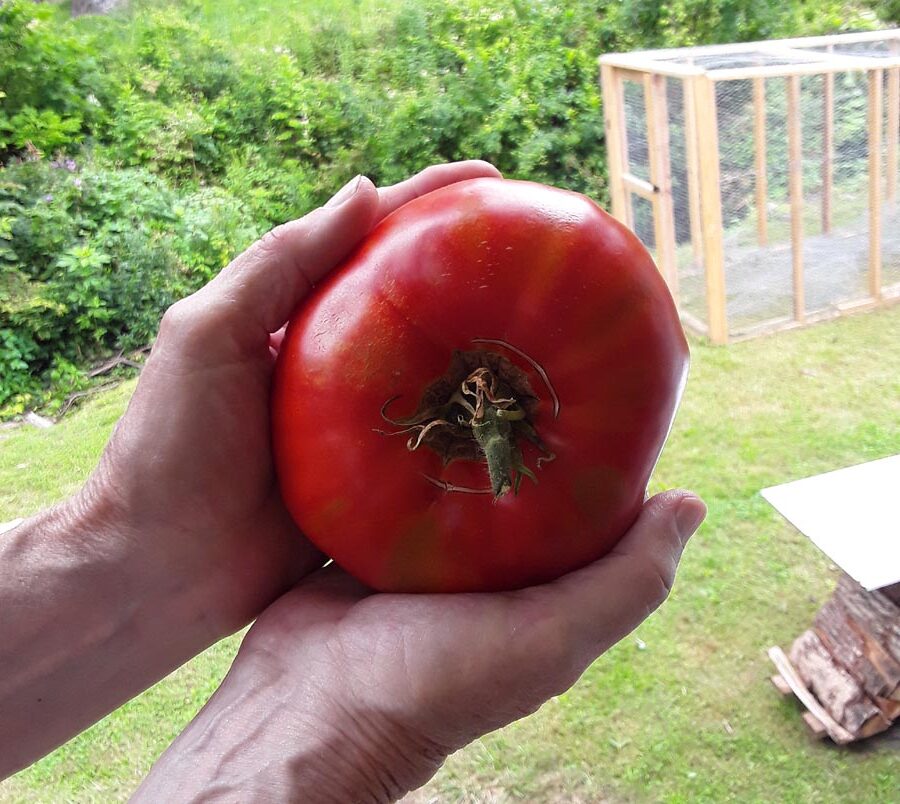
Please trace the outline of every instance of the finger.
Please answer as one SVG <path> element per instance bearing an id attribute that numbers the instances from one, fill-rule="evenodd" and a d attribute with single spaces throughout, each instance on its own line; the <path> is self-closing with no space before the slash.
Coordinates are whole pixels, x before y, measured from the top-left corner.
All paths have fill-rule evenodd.
<path id="1" fill-rule="evenodd" d="M 644 506 L 636 523 L 611 553 L 591 565 L 569 574 L 550 584 L 524 591 L 522 596 L 538 598 L 543 606 L 553 605 L 555 626 L 565 633 L 572 650 L 572 657 L 582 670 L 599 655 L 629 633 L 665 600 L 673 585 L 677 566 L 686 543 L 705 517 L 706 507 L 698 497 L 684 491 L 669 491 L 651 498 Z"/>
<path id="2" fill-rule="evenodd" d="M 501 177 L 500 171 L 488 162 L 477 160 L 470 160 L 460 162 L 430 166 L 409 179 L 397 184 L 379 189 L 379 202 L 378 221 L 404 204 L 418 197 L 444 186 L 468 179 L 484 177 Z"/>
<path id="3" fill-rule="evenodd" d="M 192 297 L 192 302 L 208 312 L 217 312 L 244 324 L 248 322 L 266 336 L 280 328 L 314 285 L 333 267 L 340 262 L 372 227 L 379 209 L 379 196 L 373 184 L 366 177 L 358 177 L 349 183 L 325 206 L 297 220 L 278 226 L 238 257 L 204 288 Z"/>

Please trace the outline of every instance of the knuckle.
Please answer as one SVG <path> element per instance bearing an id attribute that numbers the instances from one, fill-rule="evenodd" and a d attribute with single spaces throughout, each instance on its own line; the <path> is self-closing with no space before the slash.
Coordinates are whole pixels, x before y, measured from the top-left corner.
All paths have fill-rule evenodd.
<path id="1" fill-rule="evenodd" d="M 181 337 L 190 326 L 195 316 L 192 310 L 190 300 L 186 298 L 174 303 L 165 311 L 160 324 L 159 337 L 166 340 Z"/>
<path id="2" fill-rule="evenodd" d="M 672 590 L 674 583 L 674 568 L 654 561 L 646 563 L 637 564 L 635 581 L 636 585 L 642 592 L 647 602 L 648 612 L 656 609 L 667 599 Z"/>
<path id="3" fill-rule="evenodd" d="M 262 250 L 271 251 L 277 250 L 284 238 L 286 224 L 281 224 L 266 232 L 259 241 L 259 246 Z"/>
<path id="4" fill-rule="evenodd" d="M 223 312 L 220 305 L 211 304 L 196 294 L 174 303 L 165 313 L 161 322 L 158 339 L 165 344 L 177 344 L 179 348 L 188 343 L 204 344 L 210 336 L 221 329 Z"/>

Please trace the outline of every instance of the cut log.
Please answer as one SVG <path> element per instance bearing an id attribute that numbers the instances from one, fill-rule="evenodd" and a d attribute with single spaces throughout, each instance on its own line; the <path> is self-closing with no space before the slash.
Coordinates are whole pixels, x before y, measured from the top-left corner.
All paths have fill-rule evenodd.
<path id="1" fill-rule="evenodd" d="M 900 583 L 898 583 L 879 589 L 878 592 L 886 597 L 900 608 Z"/>
<path id="2" fill-rule="evenodd" d="M 892 722 L 900 717 L 900 701 L 878 697 L 874 697 L 873 701 L 881 711 L 883 716 Z"/>
<path id="3" fill-rule="evenodd" d="M 835 596 L 839 598 L 848 615 L 857 625 L 863 631 L 869 635 L 896 661 L 900 664 L 900 606 L 880 591 L 866 591 L 848 576 L 843 575 L 839 581 Z"/>
<path id="4" fill-rule="evenodd" d="M 792 693 L 790 686 L 780 674 L 775 674 L 769 678 L 773 685 L 780 694 L 785 697 L 790 696 Z"/>
<path id="5" fill-rule="evenodd" d="M 900 603 L 900 583 L 878 591 L 866 591 L 848 576 L 842 575 L 834 593 L 817 614 L 812 627 L 795 640 L 787 657 L 778 647 L 770 649 L 769 654 L 780 674 L 771 681 L 782 693 L 785 682 L 807 708 L 804 719 L 814 735 L 820 736 L 823 728 L 836 743 L 844 743 L 865 738 L 886 730 L 900 717 Z"/>
<path id="6" fill-rule="evenodd" d="M 768 649 L 768 655 L 784 680 L 788 683 L 792 691 L 808 710 L 826 729 L 832 740 L 839 744 L 845 744 L 851 742 L 855 739 L 853 735 L 832 717 L 823 707 L 807 687 L 802 680 L 788 658 L 779 647 L 774 646 Z"/>
<path id="7" fill-rule="evenodd" d="M 800 678 L 833 719 L 853 735 L 857 735 L 872 718 L 881 718 L 881 712 L 853 676 L 837 664 L 815 631 L 809 629 L 796 639 L 789 653 L 790 661 Z"/>
<path id="8" fill-rule="evenodd" d="M 858 680 L 869 697 L 893 698 L 895 694 L 900 701 L 900 663 L 866 630 L 865 625 L 852 615 L 844 604 L 844 598 L 839 587 L 837 591 L 818 612 L 812 626 L 834 660 Z"/>
<path id="9" fill-rule="evenodd" d="M 823 739 L 828 736 L 828 732 L 826 728 L 820 720 L 814 716 L 811 712 L 808 711 L 803 713 L 802 718 L 809 728 L 812 735 L 815 739 Z"/>

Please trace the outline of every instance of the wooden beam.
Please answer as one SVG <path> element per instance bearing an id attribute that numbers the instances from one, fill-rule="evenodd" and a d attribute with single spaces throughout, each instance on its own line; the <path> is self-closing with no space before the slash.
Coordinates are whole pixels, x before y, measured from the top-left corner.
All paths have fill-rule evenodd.
<path id="1" fill-rule="evenodd" d="M 881 297 L 882 273 L 881 236 L 882 229 L 881 210 L 882 203 L 881 178 L 882 119 L 882 98 L 883 70 L 873 70 L 869 75 L 868 120 L 869 206 L 869 293 L 874 300 Z"/>
<path id="2" fill-rule="evenodd" d="M 800 105 L 800 76 L 791 76 L 787 79 L 788 85 L 787 125 L 788 129 L 789 152 L 788 156 L 791 235 L 794 313 L 795 320 L 803 323 L 805 316 L 805 307 L 803 265 L 803 180 L 801 110 Z"/>
<path id="3" fill-rule="evenodd" d="M 724 271 L 723 235 L 720 187 L 720 167 L 715 85 L 707 76 L 697 76 L 686 80 L 694 83 L 693 89 L 696 117 L 694 127 L 697 134 L 698 151 L 702 156 L 700 163 L 700 193 L 703 247 L 709 332 L 710 340 L 716 344 L 728 343 L 728 331 Z"/>
<path id="4" fill-rule="evenodd" d="M 630 205 L 623 182 L 623 177 L 626 171 L 627 157 L 625 134 L 624 101 L 622 82 L 612 65 L 602 64 L 601 69 L 601 88 L 602 92 L 609 185 L 609 189 L 613 216 L 628 226 L 628 210 Z"/>
<path id="5" fill-rule="evenodd" d="M 18 518 L 13 520 L 0 524 L 0 534 L 6 533 L 13 530 L 26 520 L 23 518 Z"/>
<path id="6" fill-rule="evenodd" d="M 658 187 L 653 183 L 637 177 L 630 173 L 625 173 L 622 178 L 622 182 L 628 192 L 630 192 L 652 202 L 659 191 Z"/>
<path id="7" fill-rule="evenodd" d="M 684 325 L 696 334 L 702 336 L 708 336 L 709 332 L 708 325 L 696 317 L 682 309 L 679 312 L 680 319 Z"/>
<path id="8" fill-rule="evenodd" d="M 886 177 L 886 197 L 889 202 L 895 202 L 897 195 L 898 163 L 898 136 L 900 136 L 900 67 L 893 67 L 888 70 L 887 126 Z"/>
<path id="9" fill-rule="evenodd" d="M 780 674 L 777 673 L 770 677 L 770 681 L 782 697 L 790 696 L 793 694 L 790 687 Z"/>
<path id="10" fill-rule="evenodd" d="M 700 179 L 699 158 L 696 122 L 695 82 L 683 79 L 683 103 L 687 192 L 693 260 L 698 263 L 702 260 L 703 247 L 702 232 L 702 220 L 700 194 Z"/>
<path id="11" fill-rule="evenodd" d="M 693 75 L 703 74 L 704 70 L 690 64 L 673 61 L 659 61 L 646 56 L 644 52 L 637 51 L 635 52 L 610 54 L 600 57 L 599 61 L 601 68 L 606 65 L 636 74 L 643 73 L 649 73 L 675 77 L 685 77 Z"/>
<path id="12" fill-rule="evenodd" d="M 647 74 L 644 80 L 644 87 L 650 179 L 656 190 L 652 198 L 654 222 L 654 235 L 657 265 L 666 281 L 676 305 L 678 304 L 678 278 L 676 258 L 676 243 L 670 155 L 669 122 L 666 77 Z"/>
<path id="13" fill-rule="evenodd" d="M 796 64 L 767 65 L 737 68 L 726 68 L 708 72 L 709 77 L 715 81 L 745 80 L 759 77 L 770 78 L 833 73 L 859 72 L 885 68 L 885 60 L 873 58 L 848 58 L 840 61 L 830 62 L 822 61 Z"/>
<path id="14" fill-rule="evenodd" d="M 781 48 L 785 47 L 802 48 L 817 48 L 829 45 L 854 44 L 872 42 L 900 40 L 900 29 L 883 29 L 846 34 L 836 34 L 775 40 L 771 40 L 676 48 L 651 49 L 638 52 L 641 58 L 655 61 L 661 59 L 672 59 L 680 57 L 730 54 L 748 52 L 757 47 L 775 46 Z M 621 59 L 635 54 L 616 53 L 601 57 L 601 63 L 606 62 L 617 63 Z"/>
<path id="15" fill-rule="evenodd" d="M 815 312 L 807 315 L 804 322 L 800 323 L 788 317 L 784 317 L 767 321 L 744 328 L 737 332 L 730 333 L 729 342 L 736 343 L 775 333 L 801 329 L 811 325 L 862 313 L 894 305 L 900 304 L 900 294 L 890 295 L 883 292 L 881 299 L 876 301 L 870 298 L 856 301 L 835 304 L 832 308 Z"/>
<path id="16" fill-rule="evenodd" d="M 758 244 L 765 247 L 768 243 L 767 211 L 768 199 L 767 166 L 766 120 L 765 79 L 756 77 L 753 81 L 754 128 L 755 162 L 755 180 Z"/>
<path id="17" fill-rule="evenodd" d="M 823 76 L 823 134 L 821 180 L 822 185 L 821 196 L 821 223 L 822 233 L 830 233 L 832 224 L 832 206 L 834 151 L 834 93 L 835 81 L 833 72 Z"/>

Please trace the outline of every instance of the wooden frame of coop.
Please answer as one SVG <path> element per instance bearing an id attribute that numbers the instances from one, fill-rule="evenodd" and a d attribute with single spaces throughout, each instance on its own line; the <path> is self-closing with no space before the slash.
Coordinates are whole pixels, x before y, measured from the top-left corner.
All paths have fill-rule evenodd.
<path id="1" fill-rule="evenodd" d="M 900 299 L 900 283 L 883 283 L 883 209 L 897 200 L 900 123 L 900 29 L 841 35 L 604 55 L 599 60 L 608 158 L 609 188 L 613 215 L 634 230 L 634 198 L 646 200 L 652 208 L 652 238 L 657 264 L 668 284 L 686 327 L 718 344 L 800 326 L 855 311 L 871 309 Z M 747 121 L 748 141 L 752 133 L 756 246 L 769 248 L 768 189 L 771 155 L 767 157 L 766 87 L 771 78 L 784 81 L 785 119 L 778 124 L 786 128 L 786 192 L 789 199 L 789 238 L 791 311 L 745 328 L 729 327 L 726 265 L 729 257 L 724 243 L 717 88 L 723 82 L 752 81 L 752 120 Z M 835 127 L 843 111 L 835 105 L 835 76 L 852 72 L 867 79 L 867 225 L 868 233 L 867 277 L 856 297 L 818 309 L 807 309 L 804 218 L 810 219 L 809 199 L 804 199 L 803 115 L 801 111 L 801 79 L 821 75 L 821 128 L 816 203 L 822 232 L 828 234 L 839 197 L 835 199 Z M 681 214 L 689 220 L 689 245 L 684 232 L 677 238 L 674 211 L 667 86 L 673 81 L 680 83 L 683 136 L 685 208 Z M 634 81 L 642 90 L 647 179 L 637 175 L 629 163 L 629 125 L 626 119 L 625 83 Z M 687 310 L 680 300 L 678 258 L 688 247 L 697 266 L 702 266 L 705 301 L 702 314 Z"/>

